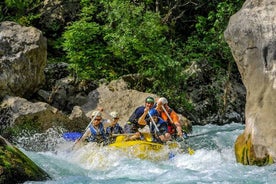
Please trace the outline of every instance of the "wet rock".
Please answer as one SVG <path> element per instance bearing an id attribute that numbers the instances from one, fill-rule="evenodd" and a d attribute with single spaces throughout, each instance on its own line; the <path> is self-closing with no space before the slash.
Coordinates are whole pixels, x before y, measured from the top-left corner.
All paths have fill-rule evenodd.
<path id="1" fill-rule="evenodd" d="M 42 181 L 51 179 L 49 175 L 42 169 L 37 165 L 22 152 L 11 144 L 5 139 L 1 136 L 0 137 L 0 183 L 23 183 L 27 181 Z"/>

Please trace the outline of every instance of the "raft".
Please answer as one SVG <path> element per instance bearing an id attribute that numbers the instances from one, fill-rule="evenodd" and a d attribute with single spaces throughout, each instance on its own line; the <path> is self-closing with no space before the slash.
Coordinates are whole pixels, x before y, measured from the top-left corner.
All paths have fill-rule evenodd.
<path id="1" fill-rule="evenodd" d="M 152 142 L 148 139 L 142 140 L 126 140 L 127 136 L 123 135 L 118 135 L 114 143 L 107 145 L 110 147 L 114 147 L 120 150 L 126 154 L 130 157 L 134 157 L 142 159 L 152 160 L 157 161 L 161 160 L 165 160 L 173 158 L 174 156 L 180 148 L 180 144 L 176 142 L 168 142 L 167 144 L 163 144 Z"/>
<path id="2" fill-rule="evenodd" d="M 194 150 L 189 147 L 185 147 L 185 151 L 178 141 L 169 141 L 165 144 L 157 143 L 158 142 L 153 142 L 150 133 L 143 133 L 143 140 L 130 140 L 128 139 L 130 135 L 128 134 L 119 134 L 115 135 L 116 138 L 114 142 L 107 145 L 105 145 L 113 149 L 117 149 L 121 151 L 129 157 L 156 161 L 172 159 L 177 153 L 187 153 L 191 155 L 195 154 L 194 153 Z M 63 133 L 63 138 L 68 141 L 76 141 L 81 135 L 81 134 L 74 132 Z M 75 142 L 72 149 L 79 149 L 79 148 L 88 143 L 82 142 Z"/>

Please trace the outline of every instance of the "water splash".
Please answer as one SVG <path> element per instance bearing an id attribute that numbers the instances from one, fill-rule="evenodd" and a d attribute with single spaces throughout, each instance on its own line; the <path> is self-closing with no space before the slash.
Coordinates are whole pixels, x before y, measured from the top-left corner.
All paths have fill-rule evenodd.
<path id="1" fill-rule="evenodd" d="M 22 131 L 17 137 L 13 137 L 13 141 L 17 146 L 29 151 L 41 152 L 44 151 L 55 151 L 58 145 L 64 142 L 64 140 L 60 137 L 62 136 L 62 132 L 64 132 L 64 129 L 57 127 L 52 127 L 54 128 L 50 128 L 44 133 L 37 133 L 32 131 L 26 130 L 22 130 Z"/>
<path id="2" fill-rule="evenodd" d="M 195 149 L 195 154 L 191 155 L 177 152 L 173 158 L 156 162 L 138 159 L 118 150 L 107 147 L 98 147 L 95 145 L 88 145 L 78 150 L 72 151 L 73 142 L 62 142 L 60 139 L 60 144 L 56 144 L 55 151 L 40 152 L 24 151 L 27 155 L 50 174 L 54 179 L 50 181 L 38 182 L 24 182 L 27 184 L 35 184 L 39 183 L 58 184 L 62 183 L 71 184 L 79 183 L 84 184 L 91 184 L 95 183 L 100 184 L 113 183 L 111 184 L 132 183 L 138 183 L 149 184 L 162 183 L 166 184 L 187 183 L 225 183 L 223 184 L 242 183 L 273 184 L 276 180 L 276 165 L 266 166 L 267 167 L 247 166 L 236 163 L 234 152 L 234 143 L 237 137 L 243 130 L 244 126 L 240 124 L 231 124 L 223 126 L 210 125 L 202 126 L 194 126 L 193 130 L 194 134 L 200 136 L 191 137 L 187 140 L 189 145 Z"/>

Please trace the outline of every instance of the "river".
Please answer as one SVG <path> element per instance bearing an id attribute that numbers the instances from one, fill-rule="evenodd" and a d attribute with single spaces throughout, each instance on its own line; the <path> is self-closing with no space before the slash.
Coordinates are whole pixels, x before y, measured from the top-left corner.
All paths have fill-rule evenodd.
<path id="1" fill-rule="evenodd" d="M 192 156 L 186 153 L 178 153 L 173 158 L 161 161 L 152 161 L 129 157 L 116 150 L 105 149 L 107 147 L 99 148 L 94 147 L 78 150 L 80 151 L 71 151 L 73 142 L 60 141 L 55 147 L 52 151 L 42 151 L 38 152 L 21 150 L 52 177 L 52 180 L 40 182 L 29 181 L 24 184 L 121 184 L 183 184 L 206 184 L 210 183 L 217 184 L 226 184 L 231 183 L 242 184 L 246 183 L 251 184 L 274 184 L 276 181 L 276 164 L 262 167 L 254 166 L 245 166 L 236 162 L 234 152 L 234 143 L 238 135 L 242 133 L 245 125 L 233 123 L 224 126 L 210 125 L 193 127 L 193 133 L 187 141 L 190 147 L 196 151 Z"/>

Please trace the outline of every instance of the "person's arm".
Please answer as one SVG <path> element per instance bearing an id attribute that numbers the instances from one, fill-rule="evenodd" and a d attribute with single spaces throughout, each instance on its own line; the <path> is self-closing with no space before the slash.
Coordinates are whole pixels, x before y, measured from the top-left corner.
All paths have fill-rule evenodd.
<path id="1" fill-rule="evenodd" d="M 140 125 L 144 125 L 142 126 L 147 125 L 147 121 L 145 119 L 149 111 L 149 108 L 146 107 L 144 110 L 144 112 L 140 118 L 138 120 L 138 124 Z"/>

